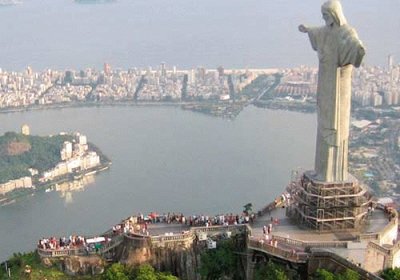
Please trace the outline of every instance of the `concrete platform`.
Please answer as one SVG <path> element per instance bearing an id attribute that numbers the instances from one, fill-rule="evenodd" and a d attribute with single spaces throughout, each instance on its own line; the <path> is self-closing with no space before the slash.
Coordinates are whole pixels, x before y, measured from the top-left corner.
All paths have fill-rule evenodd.
<path id="1" fill-rule="evenodd" d="M 336 254 L 358 265 L 362 266 L 365 262 L 366 251 L 369 241 L 374 241 L 373 239 L 363 240 L 359 237 L 366 234 L 373 236 L 377 235 L 390 224 L 388 217 L 383 210 L 377 209 L 369 215 L 365 226 L 362 231 L 354 231 L 322 233 L 306 228 L 302 228 L 291 219 L 286 216 L 286 208 L 277 208 L 270 213 L 257 218 L 255 222 L 251 225 L 252 231 L 252 237 L 256 239 L 264 239 L 263 226 L 273 223 L 273 228 L 269 238 L 277 237 L 286 238 L 306 243 L 314 244 L 319 243 L 347 242 L 346 248 L 324 246 L 320 246 L 319 250 L 325 250 Z M 290 246 L 298 251 L 304 250 L 304 247 L 295 244 Z M 278 244 L 279 247 L 288 247 L 288 244 Z M 279 223 L 275 224 L 271 219 L 277 219 Z M 377 244 L 380 241 L 376 240 Z"/>

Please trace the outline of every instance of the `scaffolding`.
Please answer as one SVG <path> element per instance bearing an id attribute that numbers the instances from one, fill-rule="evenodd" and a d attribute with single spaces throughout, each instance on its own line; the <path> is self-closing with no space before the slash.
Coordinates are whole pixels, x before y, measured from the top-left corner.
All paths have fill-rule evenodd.
<path id="1" fill-rule="evenodd" d="M 308 171 L 303 173 L 299 180 L 294 183 L 296 187 L 292 189 L 293 202 L 287 210 L 287 216 L 294 218 L 302 224 L 309 228 L 319 231 L 356 230 L 360 230 L 363 224 L 364 219 L 368 212 L 368 207 L 371 205 L 372 197 L 363 186 L 359 184 L 355 178 L 351 176 L 349 180 L 341 182 L 323 182 L 313 178 L 312 173 Z"/>

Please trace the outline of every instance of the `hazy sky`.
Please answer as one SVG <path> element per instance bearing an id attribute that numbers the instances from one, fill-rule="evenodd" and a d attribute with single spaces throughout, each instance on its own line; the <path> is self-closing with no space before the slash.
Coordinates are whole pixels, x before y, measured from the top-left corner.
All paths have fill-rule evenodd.
<path id="1" fill-rule="evenodd" d="M 255 67 L 259 68 L 290 67 L 301 65 L 316 65 L 317 61 L 316 54 L 312 51 L 307 38 L 296 30 L 300 23 L 319 25 L 323 24 L 320 12 L 321 0 L 281 0 L 277 1 L 265 0 L 119 0 L 111 4 L 77 4 L 70 0 L 24 0 L 24 4 L 0 8 L 0 68 L 20 70 L 29 65 L 38 70 L 50 67 L 59 69 L 74 68 L 101 67 L 105 61 L 120 68 L 155 66 L 163 62 L 183 68 L 197 67 L 201 65 L 212 68 L 222 65 L 228 68 Z M 388 54 L 394 54 L 395 62 L 400 62 L 400 15 L 400 0 L 343 0 L 344 11 L 349 23 L 357 29 L 360 37 L 367 47 L 366 63 L 376 65 L 386 64 Z"/>

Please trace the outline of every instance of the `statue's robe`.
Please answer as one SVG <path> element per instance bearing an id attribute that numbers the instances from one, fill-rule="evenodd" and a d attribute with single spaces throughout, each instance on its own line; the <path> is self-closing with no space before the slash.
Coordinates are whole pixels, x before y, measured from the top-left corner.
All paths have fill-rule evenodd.
<path id="1" fill-rule="evenodd" d="M 315 170 L 318 181 L 333 182 L 344 181 L 348 179 L 348 146 L 351 99 L 351 78 L 353 66 L 359 67 L 362 59 L 365 53 L 361 41 L 359 40 L 355 31 L 347 25 L 340 26 L 329 26 L 309 28 L 308 32 L 312 47 L 318 52 L 319 64 L 317 95 L 317 113 L 318 119 L 317 140 L 315 162 Z"/>

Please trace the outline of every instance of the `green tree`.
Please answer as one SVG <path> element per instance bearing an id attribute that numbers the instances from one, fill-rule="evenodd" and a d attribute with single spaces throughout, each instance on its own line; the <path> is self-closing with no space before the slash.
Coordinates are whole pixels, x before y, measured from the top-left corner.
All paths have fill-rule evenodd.
<path id="1" fill-rule="evenodd" d="M 400 268 L 393 268 L 395 269 L 390 268 L 388 269 L 386 269 L 382 272 L 381 277 L 385 280 L 400 280 Z"/>
<path id="2" fill-rule="evenodd" d="M 104 279 L 107 280 L 129 280 L 129 274 L 125 266 L 119 263 L 115 263 L 109 268 L 108 268 L 105 274 Z"/>
<path id="3" fill-rule="evenodd" d="M 346 271 L 344 273 L 340 274 L 336 277 L 336 280 L 359 280 L 360 278 L 359 274 L 355 271 L 350 269 L 346 269 Z"/>
<path id="4" fill-rule="evenodd" d="M 132 274 L 133 279 L 138 280 L 178 280 L 178 278 L 174 276 L 169 273 L 163 272 L 157 272 L 151 265 L 147 264 L 143 264 L 134 270 Z"/>
<path id="5" fill-rule="evenodd" d="M 0 184 L 5 182 L 25 176 L 30 176 L 29 168 L 33 168 L 42 172 L 51 168 L 61 161 L 60 152 L 63 145 L 64 141 L 72 141 L 72 135 L 58 135 L 50 137 L 30 136 L 26 136 L 12 132 L 8 132 L 1 136 L 0 137 Z M 21 153 L 11 154 L 7 151 L 13 146 L 19 146 L 20 152 Z"/>
<path id="6" fill-rule="evenodd" d="M 252 203 L 247 203 L 247 204 L 242 207 L 244 207 L 244 211 L 243 212 L 247 214 L 245 215 L 250 215 L 252 211 L 252 207 L 253 207 Z"/>
<path id="7" fill-rule="evenodd" d="M 268 87 L 268 81 L 269 83 L 268 76 L 266 75 L 260 75 L 249 84 L 244 87 L 240 92 L 241 95 L 245 95 L 251 98 L 257 97 L 263 90 Z"/>
<path id="8" fill-rule="evenodd" d="M 157 279 L 160 280 L 180 280 L 177 277 L 170 274 L 166 273 L 159 272 L 157 275 Z"/>
<path id="9" fill-rule="evenodd" d="M 346 271 L 337 275 L 334 274 L 324 269 L 318 269 L 314 275 L 313 279 L 318 280 L 359 280 L 360 278 L 359 274 L 355 271 L 350 269 L 346 269 Z"/>
<path id="10" fill-rule="evenodd" d="M 11 278 L 8 277 L 8 274 L 5 269 L 6 264 L 4 263 L 0 264 L 0 279 L 22 280 L 35 279 L 43 279 L 66 280 L 71 278 L 62 272 L 55 266 L 49 267 L 44 267 L 37 252 L 30 252 L 28 253 L 15 253 L 7 262 L 7 266 L 10 270 Z M 27 271 L 28 267 L 30 272 Z"/>
<path id="11" fill-rule="evenodd" d="M 266 265 L 262 265 L 262 266 L 256 269 L 255 275 L 255 279 L 258 280 L 287 280 L 289 279 L 285 272 L 283 268 L 277 264 L 276 264 L 271 261 L 269 261 Z"/>
<path id="12" fill-rule="evenodd" d="M 221 278 L 225 276 L 231 279 L 242 279 L 240 269 L 241 265 L 239 255 L 234 253 L 239 250 L 235 245 L 234 239 L 222 241 L 218 244 L 217 249 L 209 250 L 201 255 L 201 265 L 199 271 L 202 279 L 212 280 Z"/>
<path id="13" fill-rule="evenodd" d="M 332 273 L 324 269 L 318 269 L 315 274 L 315 275 L 314 279 L 319 280 L 335 280 L 335 275 Z"/>
<path id="14" fill-rule="evenodd" d="M 148 264 L 145 264 L 138 267 L 135 272 L 136 277 L 133 279 L 140 280 L 157 280 L 157 276 L 153 267 Z"/>

